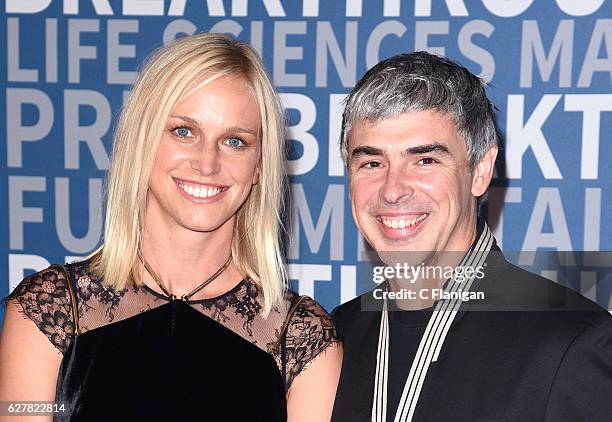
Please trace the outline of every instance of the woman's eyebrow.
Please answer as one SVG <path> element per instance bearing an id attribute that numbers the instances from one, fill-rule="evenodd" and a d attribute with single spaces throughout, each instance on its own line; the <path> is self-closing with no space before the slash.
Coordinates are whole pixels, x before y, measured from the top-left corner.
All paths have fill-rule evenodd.
<path id="1" fill-rule="evenodd" d="M 171 113 L 170 118 L 174 118 L 183 120 L 195 125 L 199 125 L 199 122 L 195 119 L 188 116 L 176 114 L 172 114 Z"/>
<path id="2" fill-rule="evenodd" d="M 254 136 L 258 136 L 258 134 L 255 130 L 239 126 L 232 126 L 226 128 L 226 132 L 236 132 L 252 134 Z M 188 116 L 176 114 L 173 114 L 169 117 L 183 120 L 192 124 L 198 126 L 201 124 L 197 120 Z"/>
<path id="3" fill-rule="evenodd" d="M 251 134 L 254 136 L 258 136 L 258 133 L 252 129 L 242 127 L 238 126 L 231 126 L 233 127 L 229 127 L 225 130 L 228 132 L 232 132 L 245 133 Z"/>

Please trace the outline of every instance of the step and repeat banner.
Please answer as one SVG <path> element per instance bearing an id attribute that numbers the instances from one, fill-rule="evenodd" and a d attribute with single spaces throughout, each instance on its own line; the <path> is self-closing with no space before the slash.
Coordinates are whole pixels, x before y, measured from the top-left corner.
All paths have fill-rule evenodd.
<path id="1" fill-rule="evenodd" d="M 612 251 L 612 20 L 612 0 L 213 0 L 4 0 L 1 29 L 2 150 L 0 168 L 0 211 L 1 215 L 0 296 L 4 297 L 23 277 L 52 263 L 65 263 L 86 255 L 100 245 L 104 222 L 101 210 L 104 177 L 108 168 L 114 121 L 142 60 L 155 48 L 183 35 L 198 32 L 225 32 L 251 44 L 262 56 L 287 111 L 293 215 L 292 242 L 288 250 L 289 270 L 294 290 L 313 296 L 329 310 L 368 288 L 372 280 L 360 280 L 358 266 L 366 247 L 352 220 L 345 171 L 337 148 L 343 98 L 366 71 L 381 59 L 403 52 L 425 50 L 451 57 L 490 82 L 489 94 L 499 109 L 498 124 L 505 141 L 485 212 L 503 251 Z M 598 254 L 595 259 L 574 259 L 572 276 L 562 281 L 611 310 L 612 278 L 606 254 Z M 557 279 L 558 271 L 542 268 L 550 278 Z"/>

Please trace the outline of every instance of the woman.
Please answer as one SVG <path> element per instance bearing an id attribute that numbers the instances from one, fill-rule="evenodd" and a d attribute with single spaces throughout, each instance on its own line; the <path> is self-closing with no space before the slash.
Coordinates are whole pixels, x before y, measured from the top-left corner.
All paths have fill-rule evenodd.
<path id="1" fill-rule="evenodd" d="M 224 35 L 202 34 L 183 38 L 155 52 L 143 69 L 122 112 L 115 135 L 112 164 L 109 175 L 104 246 L 89 259 L 80 263 L 51 267 L 25 279 L 12 294 L 8 304 L 0 350 L 0 400 L 57 400 L 65 403 L 66 410 L 55 414 L 57 420 L 246 420 L 263 421 L 288 420 L 329 421 L 341 363 L 341 349 L 331 319 L 315 301 L 287 292 L 278 238 L 283 194 L 283 117 L 267 75 L 253 49 Z"/>

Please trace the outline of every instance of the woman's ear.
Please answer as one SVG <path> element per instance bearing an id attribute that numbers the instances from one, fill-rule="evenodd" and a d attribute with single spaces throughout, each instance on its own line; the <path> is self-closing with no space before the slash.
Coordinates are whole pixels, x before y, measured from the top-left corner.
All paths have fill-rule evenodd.
<path id="1" fill-rule="evenodd" d="M 260 169 L 259 165 L 257 165 L 254 172 L 252 182 L 253 185 L 257 184 L 259 180 Z"/>

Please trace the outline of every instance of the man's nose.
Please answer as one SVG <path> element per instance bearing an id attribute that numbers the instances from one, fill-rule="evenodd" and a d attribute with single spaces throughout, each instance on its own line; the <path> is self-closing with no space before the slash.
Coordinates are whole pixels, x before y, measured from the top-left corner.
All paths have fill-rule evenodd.
<path id="1" fill-rule="evenodd" d="M 413 182 L 409 172 L 399 165 L 394 165 L 390 164 L 381 191 L 381 195 L 385 202 L 390 204 L 394 204 L 406 199 L 410 199 L 414 193 Z"/>

